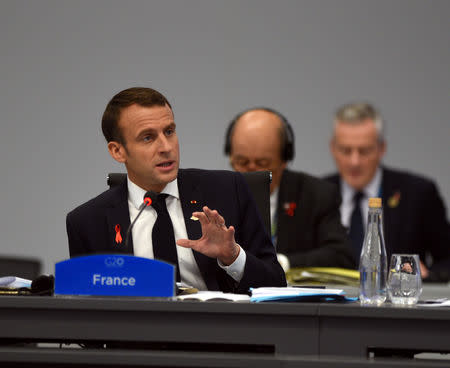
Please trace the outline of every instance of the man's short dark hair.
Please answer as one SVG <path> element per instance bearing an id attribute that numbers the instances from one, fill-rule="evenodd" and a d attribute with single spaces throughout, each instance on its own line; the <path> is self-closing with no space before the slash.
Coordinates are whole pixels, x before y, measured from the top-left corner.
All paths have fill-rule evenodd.
<path id="1" fill-rule="evenodd" d="M 172 108 L 166 97 L 154 89 L 142 87 L 133 87 L 124 90 L 116 94 L 108 103 L 102 117 L 102 131 L 107 142 L 115 141 L 125 145 L 123 136 L 118 124 L 123 109 L 134 104 L 145 107 L 160 106 L 169 106 L 172 110 Z"/>

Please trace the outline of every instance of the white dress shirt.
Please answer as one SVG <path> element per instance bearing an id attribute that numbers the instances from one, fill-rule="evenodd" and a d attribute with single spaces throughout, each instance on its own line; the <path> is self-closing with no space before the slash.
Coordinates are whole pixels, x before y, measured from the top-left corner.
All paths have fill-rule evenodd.
<path id="1" fill-rule="evenodd" d="M 277 219 L 276 216 L 277 205 L 278 199 L 279 187 L 278 187 L 274 189 L 274 190 L 270 195 L 270 209 L 271 223 L 273 227 L 273 224 L 277 225 L 276 224 Z"/>
<path id="2" fill-rule="evenodd" d="M 271 222 L 272 228 L 276 228 L 277 224 L 277 217 L 276 213 L 278 202 L 279 191 L 279 187 L 276 187 L 270 196 L 270 208 Z M 285 254 L 279 253 L 277 251 L 277 259 L 280 264 L 285 272 L 289 271 L 290 266 L 290 262 L 288 258 Z M 272 241 L 276 249 L 276 244 L 277 238 L 276 234 L 272 236 Z"/>
<path id="3" fill-rule="evenodd" d="M 349 186 L 346 182 L 341 179 L 341 192 L 342 202 L 340 207 L 341 219 L 343 225 L 349 230 L 351 215 L 354 207 L 354 203 L 353 199 L 356 192 L 356 190 Z M 364 195 L 361 201 L 361 212 L 363 215 L 364 229 L 367 225 L 368 203 L 368 199 L 372 197 L 379 197 L 382 175 L 382 171 L 379 167 L 370 183 L 361 191 Z"/>
<path id="4" fill-rule="evenodd" d="M 132 229 L 133 247 L 134 255 L 154 259 L 152 240 L 152 230 L 157 218 L 157 214 L 154 207 L 150 206 L 145 208 Z M 192 249 L 183 247 L 176 245 L 177 254 L 180 271 L 181 282 L 194 287 L 200 290 L 207 290 L 206 284 L 201 274 L 194 256 Z M 188 239 L 178 188 L 177 179 L 167 184 L 162 193 L 168 194 L 166 201 L 167 209 L 173 225 L 175 240 L 182 239 Z M 135 184 L 127 177 L 128 185 L 128 204 L 130 215 L 130 224 L 134 219 L 138 213 L 146 191 Z M 239 255 L 235 262 L 229 266 L 224 266 L 217 260 L 218 264 L 237 282 L 241 280 L 243 275 L 246 259 L 245 251 L 241 248 Z"/>

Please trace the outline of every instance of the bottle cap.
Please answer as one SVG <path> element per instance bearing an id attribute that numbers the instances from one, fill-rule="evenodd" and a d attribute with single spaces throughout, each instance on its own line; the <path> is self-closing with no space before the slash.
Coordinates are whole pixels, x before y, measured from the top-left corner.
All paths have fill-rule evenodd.
<path id="1" fill-rule="evenodd" d="M 369 198 L 369 207 L 374 208 L 381 208 L 382 206 L 382 199 L 377 197 L 371 197 L 373 198 Z"/>

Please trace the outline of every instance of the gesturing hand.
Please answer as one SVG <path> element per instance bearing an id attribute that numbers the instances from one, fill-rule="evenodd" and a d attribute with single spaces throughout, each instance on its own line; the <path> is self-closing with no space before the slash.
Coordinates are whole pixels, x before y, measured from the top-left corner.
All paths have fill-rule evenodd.
<path id="1" fill-rule="evenodd" d="M 225 265 L 231 265 L 239 255 L 240 247 L 236 244 L 234 236 L 235 232 L 234 226 L 226 227 L 224 218 L 215 210 L 211 210 L 206 206 L 203 207 L 203 212 L 194 212 L 192 215 L 199 219 L 202 230 L 202 236 L 199 240 L 178 239 L 177 244 L 187 248 L 191 248 L 207 256 L 219 259 L 220 262 Z"/>

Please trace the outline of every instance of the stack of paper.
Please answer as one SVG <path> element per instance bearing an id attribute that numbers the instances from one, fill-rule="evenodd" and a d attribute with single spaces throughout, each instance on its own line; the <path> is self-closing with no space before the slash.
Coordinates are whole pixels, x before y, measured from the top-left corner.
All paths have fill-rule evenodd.
<path id="1" fill-rule="evenodd" d="M 301 268 L 291 268 L 286 273 L 287 282 L 291 285 L 328 285 L 333 284 L 353 286 L 359 286 L 359 271 L 350 269 L 327 267 L 305 267 Z"/>
<path id="2" fill-rule="evenodd" d="M 5 288 L 12 289 L 23 288 L 23 287 L 27 288 L 31 287 L 31 285 L 32 281 L 30 280 L 14 276 L 6 276 L 4 277 L 0 277 L 0 288 Z"/>
<path id="3" fill-rule="evenodd" d="M 233 301 L 237 302 L 246 301 L 248 302 L 251 298 L 247 295 L 242 294 L 224 293 L 220 291 L 199 291 L 195 293 L 184 295 L 180 295 L 176 298 L 179 300 L 186 300 L 209 301 Z"/>
<path id="4" fill-rule="evenodd" d="M 294 301 L 311 301 L 318 302 L 329 301 L 354 300 L 345 297 L 345 292 L 341 289 L 310 288 L 292 287 L 286 287 L 282 288 L 276 287 L 260 287 L 260 288 L 251 288 L 251 301 L 254 302 L 277 301 L 289 302 Z"/>

